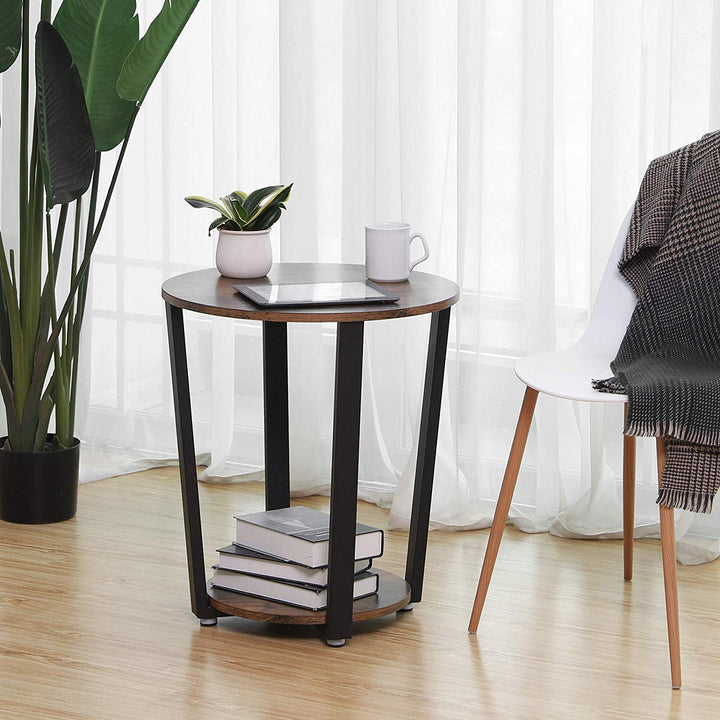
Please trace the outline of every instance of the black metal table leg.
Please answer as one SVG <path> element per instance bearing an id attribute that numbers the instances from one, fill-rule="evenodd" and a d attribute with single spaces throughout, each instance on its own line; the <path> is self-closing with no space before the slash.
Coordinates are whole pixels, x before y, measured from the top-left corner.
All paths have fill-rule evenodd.
<path id="1" fill-rule="evenodd" d="M 263 328 L 264 423 L 265 473 L 265 494 L 267 510 L 290 507 L 289 459 L 288 379 L 287 323 L 263 321 Z"/>
<path id="2" fill-rule="evenodd" d="M 363 334 L 364 326 L 362 322 L 345 322 L 337 324 L 337 333 L 331 487 L 328 599 L 325 634 L 328 645 L 341 645 L 352 635 L 353 573 L 357 500 L 363 346 Z"/>
<path id="3" fill-rule="evenodd" d="M 432 313 L 425 380 L 414 488 L 405 578 L 412 588 L 411 603 L 417 602 L 421 600 L 435 463 L 443 383 L 450 315 L 450 308 Z"/>
<path id="4" fill-rule="evenodd" d="M 196 463 L 193 432 L 185 336 L 182 309 L 166 304 L 166 310 L 177 439 L 178 447 L 187 558 L 188 562 L 191 603 L 192 612 L 206 625 L 220 614 L 209 604 L 207 595 Z"/>

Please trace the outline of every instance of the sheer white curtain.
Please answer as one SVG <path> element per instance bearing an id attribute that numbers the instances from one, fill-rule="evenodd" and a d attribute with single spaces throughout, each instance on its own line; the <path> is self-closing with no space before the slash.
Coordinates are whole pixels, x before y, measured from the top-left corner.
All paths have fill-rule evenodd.
<path id="1" fill-rule="evenodd" d="M 185 194 L 218 195 L 280 182 L 295 182 L 287 212 L 272 233 L 276 261 L 363 261 L 363 224 L 373 220 L 405 219 L 430 239 L 432 258 L 419 268 L 458 280 L 463 299 L 453 312 L 433 507 L 435 526 L 463 528 L 489 525 L 524 388 L 513 376 L 513 362 L 523 354 L 570 345 L 581 333 L 612 241 L 649 160 L 720 125 L 720 14 L 711 0 L 316 0 L 305 2 L 253 0 L 202 1 L 144 105 L 127 155 L 120 188 L 97 252 L 85 342 L 85 409 L 77 432 L 86 443 L 82 469 L 86 480 L 125 472 L 176 457 L 161 285 L 164 277 L 213 264 L 213 243 L 205 231 L 211 217 L 184 204 Z M 587 537 L 620 535 L 621 411 L 540 398 L 513 507 L 513 519 L 523 530 Z M 262 469 L 261 329 L 257 324 L 186 315 L 197 446 L 209 480 L 256 476 Z M 391 524 L 403 525 L 408 514 L 429 319 L 423 318 L 368 324 L 366 338 L 361 449 L 361 494 L 392 509 Z M 299 494 L 328 488 L 335 328 L 330 326 L 290 327 L 292 485 Z M 720 519 L 680 517 L 680 558 L 691 563 L 720 554 Z M 652 442 L 639 442 L 637 519 L 643 533 L 658 532 Z M 2 109 L 11 107 L 10 80 L 3 80 Z M 160 0 L 146 0 L 139 9 L 155 12 Z M 3 178 L 3 215 L 8 206 Z"/>

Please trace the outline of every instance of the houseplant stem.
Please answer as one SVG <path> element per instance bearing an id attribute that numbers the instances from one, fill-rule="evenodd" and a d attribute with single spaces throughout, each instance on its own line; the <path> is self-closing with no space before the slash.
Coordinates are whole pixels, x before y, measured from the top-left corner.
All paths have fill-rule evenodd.
<path id="1" fill-rule="evenodd" d="M 18 476 L 37 492 L 53 494 L 53 486 L 62 484 L 52 469 L 55 460 L 34 462 L 33 454 L 56 456 L 60 468 L 60 453 L 67 449 L 77 456 L 78 443 L 73 434 L 77 398 L 79 345 L 88 292 L 90 263 L 112 199 L 134 121 L 145 96 L 199 0 L 166 0 L 141 38 L 135 0 L 0 0 L 0 73 L 20 60 L 18 188 L 18 237 L 13 237 L 8 248 L 0 232 L 0 389 L 7 417 L 8 437 L 1 440 L 0 517 L 11 520 L 14 512 L 3 506 L 5 497 L 21 504 L 25 495 L 12 476 Z M 101 199 L 101 156 L 122 144 L 105 196 Z M 69 517 L 67 508 L 51 521 L 44 509 L 34 521 L 31 513 L 20 512 L 20 522 L 47 522 Z M 64 247 L 70 205 L 75 201 L 72 249 Z M 47 475 L 39 484 L 29 478 L 42 464 Z M 89 195 L 86 226 L 83 230 L 81 197 Z M 39 8 L 40 19 L 33 40 L 30 25 Z M 77 485 L 77 462 L 71 463 L 76 475 L 67 482 Z M 69 273 L 60 270 L 65 257 L 69 259 Z M 54 412 L 54 432 L 47 432 Z M 16 471 L 27 462 L 28 473 Z M 30 73 L 34 67 L 34 95 Z"/>

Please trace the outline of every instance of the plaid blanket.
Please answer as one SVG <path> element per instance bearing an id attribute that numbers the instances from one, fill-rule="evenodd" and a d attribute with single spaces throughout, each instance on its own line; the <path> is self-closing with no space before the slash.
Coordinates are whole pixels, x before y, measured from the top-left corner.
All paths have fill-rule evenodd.
<path id="1" fill-rule="evenodd" d="M 709 513 L 720 482 L 720 130 L 650 163 L 639 190 L 619 269 L 637 297 L 637 305 L 612 367 L 614 378 L 592 381 L 597 390 L 628 394 L 628 410 L 625 434 L 666 437 L 667 456 L 658 501 L 661 505 Z"/>

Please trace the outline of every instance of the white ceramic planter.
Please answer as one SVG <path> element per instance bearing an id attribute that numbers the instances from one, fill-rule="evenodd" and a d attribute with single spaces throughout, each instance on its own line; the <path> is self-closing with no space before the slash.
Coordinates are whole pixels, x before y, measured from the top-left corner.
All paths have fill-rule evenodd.
<path id="1" fill-rule="evenodd" d="M 269 271 L 272 265 L 272 250 L 270 240 L 270 229 L 259 231 L 239 231 L 219 230 L 218 241 L 216 253 L 216 265 L 219 271 L 223 276 L 239 279 L 259 278 L 265 276 Z"/>

